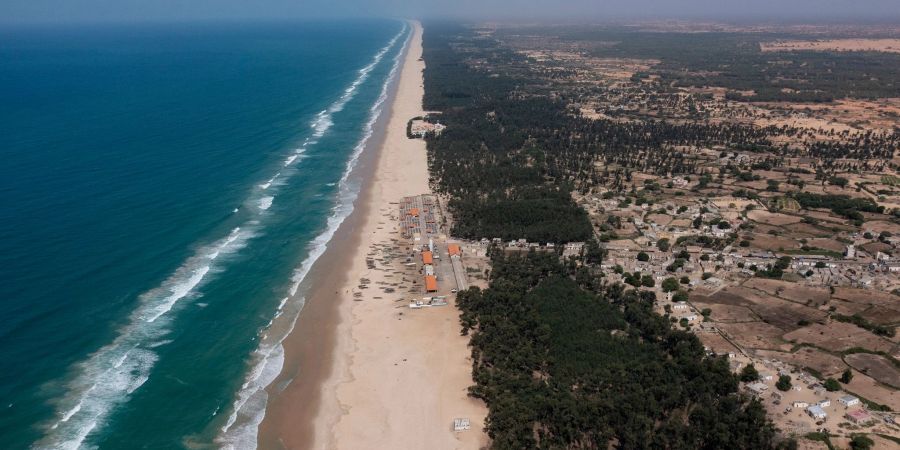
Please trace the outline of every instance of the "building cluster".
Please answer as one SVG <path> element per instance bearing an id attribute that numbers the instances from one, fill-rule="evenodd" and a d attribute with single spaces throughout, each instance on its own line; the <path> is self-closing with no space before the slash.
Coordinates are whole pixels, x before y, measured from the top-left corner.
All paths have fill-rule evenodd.
<path id="1" fill-rule="evenodd" d="M 430 195 L 404 197 L 400 202 L 401 234 L 405 239 L 411 239 L 416 243 L 421 242 L 423 238 L 437 233 L 439 228 L 437 217 L 437 201 L 435 197 Z"/>
<path id="2" fill-rule="evenodd" d="M 426 137 L 429 133 L 438 136 L 447 128 L 438 122 L 432 123 L 422 119 L 412 119 L 410 126 L 410 134 L 415 137 L 422 138 Z"/>

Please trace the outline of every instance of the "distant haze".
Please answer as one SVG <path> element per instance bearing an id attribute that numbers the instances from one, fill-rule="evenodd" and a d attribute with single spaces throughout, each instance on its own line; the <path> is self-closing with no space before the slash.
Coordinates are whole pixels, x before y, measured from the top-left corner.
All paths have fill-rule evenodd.
<path id="1" fill-rule="evenodd" d="M 1 0 L 0 5 L 0 22 L 71 22 L 232 20 L 249 19 L 285 19 L 335 17 L 386 17 L 455 18 L 485 20 L 516 19 L 520 20 L 543 19 L 563 20 L 570 19 L 584 21 L 612 19 L 695 18 L 701 19 L 794 21 L 799 20 L 824 20 L 836 22 L 858 20 L 896 21 L 900 16 L 900 0 L 566 0 L 311 0 Z"/>

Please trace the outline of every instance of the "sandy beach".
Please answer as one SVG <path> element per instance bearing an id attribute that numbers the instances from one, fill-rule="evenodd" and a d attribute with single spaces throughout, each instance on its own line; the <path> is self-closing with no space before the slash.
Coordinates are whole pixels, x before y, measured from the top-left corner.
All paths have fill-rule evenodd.
<path id="1" fill-rule="evenodd" d="M 380 147 L 371 156 L 369 178 L 361 193 L 356 210 L 344 224 L 311 275 L 316 277 L 294 331 L 285 342 L 286 360 L 282 373 L 269 389 L 271 398 L 259 435 L 259 448 L 320 449 L 476 449 L 488 444 L 481 427 L 487 411 L 484 404 L 465 395 L 472 382 L 468 337 L 459 336 L 458 310 L 452 305 L 411 312 L 393 297 L 381 297 L 379 290 L 358 288 L 364 278 L 371 287 L 399 282 L 388 269 L 367 264 L 366 258 L 375 258 L 398 240 L 397 203 L 402 197 L 429 193 L 425 142 L 405 137 L 407 120 L 423 113 L 421 25 L 415 23 L 387 116 Z M 452 431 L 453 418 L 468 417 L 473 427 L 460 433 Z"/>

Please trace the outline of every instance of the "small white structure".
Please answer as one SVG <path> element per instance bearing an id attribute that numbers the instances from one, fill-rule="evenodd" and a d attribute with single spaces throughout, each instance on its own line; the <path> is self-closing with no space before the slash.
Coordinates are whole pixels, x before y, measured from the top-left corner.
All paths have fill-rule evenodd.
<path id="1" fill-rule="evenodd" d="M 808 402 L 802 401 L 795 401 L 792 403 L 792 407 L 795 408 L 805 408 L 809 407 L 809 406 Z"/>
<path id="2" fill-rule="evenodd" d="M 848 395 L 840 398 L 839 397 L 839 402 L 843 404 L 845 407 L 849 407 L 857 405 L 861 402 L 860 401 L 859 399 L 853 396 L 849 395 Z"/>
<path id="3" fill-rule="evenodd" d="M 807 414 L 811 417 L 816 420 L 821 420 L 826 418 L 827 416 L 826 412 L 820 407 L 816 405 L 812 405 L 814 406 L 809 406 L 806 410 Z"/>
<path id="4" fill-rule="evenodd" d="M 824 399 L 820 401 L 816 404 L 820 407 L 823 408 L 829 407 L 831 404 L 831 403 L 829 399 Z"/>
<path id="5" fill-rule="evenodd" d="M 681 301 L 683 302 L 678 302 L 673 305 L 673 310 L 685 310 L 689 308 L 689 305 L 685 302 Z"/>
<path id="6" fill-rule="evenodd" d="M 460 431 L 469 430 L 470 428 L 470 422 L 468 418 L 456 418 L 454 420 L 453 427 L 456 432 Z"/>

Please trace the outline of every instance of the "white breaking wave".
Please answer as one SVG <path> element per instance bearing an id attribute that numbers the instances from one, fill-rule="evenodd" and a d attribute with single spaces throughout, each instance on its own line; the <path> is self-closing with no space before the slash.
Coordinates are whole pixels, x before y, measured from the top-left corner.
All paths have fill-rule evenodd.
<path id="1" fill-rule="evenodd" d="M 220 255 L 236 252 L 245 246 L 247 241 L 257 235 L 260 220 L 251 218 L 243 226 L 233 229 L 229 235 L 197 251 L 158 287 L 141 295 L 138 308 L 132 313 L 126 325 L 119 329 L 113 342 L 99 349 L 83 361 L 73 365 L 71 378 L 64 383 L 66 392 L 61 398 L 54 400 L 57 418 L 46 425 L 45 435 L 32 446 L 36 448 L 73 449 L 82 447 L 86 438 L 103 424 L 114 408 L 128 401 L 130 395 L 147 381 L 159 356 L 152 349 L 171 341 L 159 341 L 168 334 L 171 320 L 168 315 L 182 299 L 203 296 L 196 290 L 209 280 L 211 274 L 221 271 Z M 302 157 L 308 147 L 316 144 L 332 125 L 331 116 L 342 109 L 378 62 L 396 41 L 396 37 L 377 54 L 373 63 L 360 70 L 360 75 L 329 108 L 317 114 L 313 124 L 315 139 L 308 139 L 283 160 L 283 167 L 289 166 Z M 258 214 L 266 211 L 273 204 L 274 196 L 270 194 L 247 200 L 256 202 Z M 258 186 L 262 192 L 283 183 L 284 175 L 279 171 Z M 276 353 L 262 349 L 266 361 L 271 361 L 280 368 Z M 266 381 L 258 375 L 253 380 Z M 234 208 L 231 213 L 237 213 L 241 208 Z M 207 303 L 198 303 L 201 308 Z"/>
<path id="2" fill-rule="evenodd" d="M 404 24 L 404 28 L 395 36 L 374 56 L 372 62 L 359 70 L 358 76 L 344 91 L 340 98 L 333 103 L 327 108 L 319 112 L 311 124 L 311 126 L 314 131 L 313 135 L 317 138 L 321 138 L 333 124 L 333 115 L 338 112 L 342 111 L 345 106 L 354 96 L 359 86 L 367 80 L 369 74 L 380 62 L 383 58 L 394 46 L 397 41 L 407 30 L 407 25 Z"/>
<path id="3" fill-rule="evenodd" d="M 147 381 L 158 356 L 152 349 L 170 342 L 161 339 L 168 333 L 170 319 L 167 315 L 179 301 L 193 294 L 196 288 L 206 281 L 207 275 L 214 270 L 222 255 L 232 253 L 243 247 L 254 234 L 250 229 L 234 228 L 228 236 L 198 250 L 158 287 L 141 295 L 138 308 L 134 311 L 113 342 L 101 348 L 73 367 L 73 377 L 65 383 L 66 394 L 56 401 L 57 420 L 47 426 L 47 431 L 44 437 L 32 446 L 36 448 L 75 449 L 82 446 L 85 438 L 106 420 L 113 409 L 128 400 L 129 396 Z"/>
<path id="4" fill-rule="evenodd" d="M 340 180 L 338 199 L 327 220 L 327 228 L 308 245 L 309 254 L 294 271 L 288 297 L 283 298 L 272 321 L 259 333 L 262 337 L 259 347 L 253 354 L 249 372 L 232 406 L 232 410 L 217 442 L 224 449 L 243 449 L 256 448 L 258 427 L 264 416 L 268 395 L 265 388 L 271 384 L 282 370 L 284 359 L 283 340 L 292 330 L 305 301 L 302 297 L 289 304 L 288 300 L 294 297 L 313 265 L 325 251 L 337 229 L 353 210 L 353 204 L 358 194 L 359 186 L 350 183 L 350 176 L 357 164 L 360 156 L 373 132 L 388 95 L 388 87 L 395 78 L 402 57 L 408 44 L 408 36 L 393 62 L 392 68 L 382 86 L 380 95 L 370 108 L 369 118 L 364 126 L 362 135 L 350 157 Z M 403 29 L 382 49 L 375 56 L 373 62 L 359 71 L 360 76 L 344 91 L 344 95 L 327 109 L 319 113 L 313 127 L 317 136 L 321 129 L 323 134 L 331 125 L 331 114 L 341 110 L 374 68 L 403 35 L 407 34 L 409 27 L 404 23 Z M 289 312 L 288 318 L 290 322 L 284 331 L 273 337 L 269 332 L 272 323 L 285 312 Z"/>
<path id="5" fill-rule="evenodd" d="M 44 437 L 33 444 L 33 448 L 74 449 L 83 447 L 86 438 L 101 427 L 115 408 L 128 401 L 131 395 L 147 381 L 158 358 L 154 349 L 172 342 L 163 338 L 170 333 L 171 313 L 183 299 L 202 297 L 198 289 L 208 282 L 211 275 L 222 270 L 223 255 L 235 254 L 259 233 L 261 215 L 232 230 L 227 236 L 200 248 L 157 287 L 142 294 L 137 307 L 111 343 L 99 349 L 71 368 L 71 376 L 64 382 L 65 394 L 54 401 L 56 410 L 55 419 L 46 424 Z M 254 364 L 234 405 L 232 415 L 222 432 L 246 430 L 252 438 L 251 448 L 255 446 L 256 427 L 261 417 L 232 427 L 243 408 L 263 412 L 267 398 L 261 388 L 271 383 L 280 371 L 283 364 L 282 337 L 273 342 L 266 336 L 254 355 Z M 374 57 L 373 62 L 359 71 L 359 76 L 329 108 L 319 113 L 313 122 L 315 140 L 308 139 L 285 160 L 284 166 L 288 166 L 304 153 L 308 145 L 315 145 L 331 126 L 332 115 L 344 107 L 377 64 L 407 30 L 406 27 L 396 36 Z M 371 132 L 374 117 L 366 126 L 367 130 L 350 161 L 341 182 L 341 200 L 328 219 L 328 229 L 311 244 L 314 249 L 293 276 L 302 280 L 311 265 L 324 251 L 324 246 L 352 208 L 352 197 L 347 197 L 346 180 Z M 271 206 L 274 196 L 270 195 L 256 198 L 260 214 Z M 257 187 L 264 191 L 277 184 L 282 174 L 278 172 L 271 178 Z M 242 431 L 233 438 L 222 438 L 226 446 L 239 442 Z M 373 115 L 379 113 L 384 94 L 373 107 Z M 398 63 L 397 59 L 382 92 L 394 76 Z M 292 325 L 303 303 L 298 303 L 292 314 Z M 286 298 L 279 307 L 278 316 L 284 313 Z M 292 294 L 296 292 L 297 281 L 291 289 Z M 261 391 L 262 395 L 250 396 Z"/>

